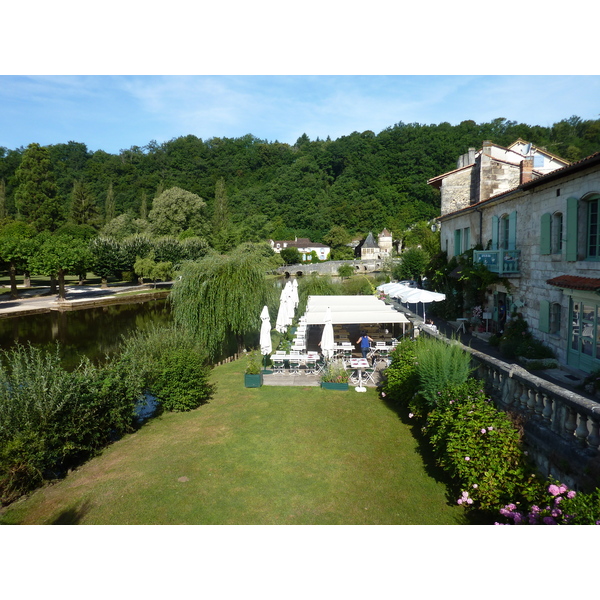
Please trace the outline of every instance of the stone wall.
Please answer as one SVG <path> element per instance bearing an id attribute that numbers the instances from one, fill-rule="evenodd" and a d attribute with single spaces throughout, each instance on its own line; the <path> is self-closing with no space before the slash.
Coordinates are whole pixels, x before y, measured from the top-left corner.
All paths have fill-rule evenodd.
<path id="1" fill-rule="evenodd" d="M 343 265 L 348 265 L 352 266 L 356 273 L 369 273 L 379 271 L 383 268 L 383 260 L 379 259 L 375 260 L 358 260 L 351 260 L 329 261 L 320 263 L 310 264 L 302 264 L 288 265 L 278 268 L 276 272 L 290 276 L 305 276 L 314 273 L 325 275 L 337 275 L 338 268 Z"/>

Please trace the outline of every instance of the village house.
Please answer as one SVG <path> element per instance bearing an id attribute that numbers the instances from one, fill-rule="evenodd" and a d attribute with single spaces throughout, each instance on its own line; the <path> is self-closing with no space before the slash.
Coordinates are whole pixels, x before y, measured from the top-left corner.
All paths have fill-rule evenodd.
<path id="1" fill-rule="evenodd" d="M 293 247 L 297 248 L 301 255 L 301 259 L 303 262 L 310 261 L 312 256 L 313 250 L 320 261 L 328 260 L 330 252 L 330 247 L 324 244 L 313 242 L 307 238 L 296 238 L 292 241 L 288 240 L 270 240 L 270 244 L 272 248 L 276 253 L 280 253 L 282 249 L 289 247 Z"/>
<path id="2" fill-rule="evenodd" d="M 356 245 L 355 254 L 363 260 L 383 259 L 389 256 L 391 256 L 393 247 L 393 240 L 391 232 L 384 228 L 376 240 L 371 231 L 364 240 Z"/>
<path id="3" fill-rule="evenodd" d="M 491 287 L 484 310 L 498 323 L 500 301 L 504 301 L 508 314 L 517 309 L 527 322 L 533 335 L 552 349 L 560 363 L 587 372 L 600 368 L 600 152 L 572 164 L 520 140 L 506 150 L 487 141 L 478 153 L 471 150 L 460 158 L 457 169 L 429 180 L 430 184 L 441 190 L 441 244 L 449 259 L 475 247 L 473 259 L 510 282 L 509 286 L 499 284 Z"/>

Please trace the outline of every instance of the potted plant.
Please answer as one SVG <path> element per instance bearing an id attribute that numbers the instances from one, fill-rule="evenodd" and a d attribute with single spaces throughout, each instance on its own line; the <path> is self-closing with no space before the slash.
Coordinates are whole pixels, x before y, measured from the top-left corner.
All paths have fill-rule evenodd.
<path id="1" fill-rule="evenodd" d="M 263 380 L 263 376 L 261 372 L 261 362 L 262 358 L 258 351 L 254 350 L 248 354 L 245 372 L 245 387 L 261 387 Z"/>
<path id="2" fill-rule="evenodd" d="M 347 371 L 339 361 L 328 364 L 321 374 L 321 387 L 325 389 L 336 390 L 348 390 L 349 386 L 348 382 L 349 376 Z"/>

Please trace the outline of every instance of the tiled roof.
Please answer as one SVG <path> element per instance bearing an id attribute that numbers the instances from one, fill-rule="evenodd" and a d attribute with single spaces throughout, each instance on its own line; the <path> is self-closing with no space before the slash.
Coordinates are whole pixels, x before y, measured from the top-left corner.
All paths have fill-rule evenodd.
<path id="1" fill-rule="evenodd" d="M 600 290 L 600 278 L 593 278 L 569 275 L 563 275 L 547 280 L 547 283 L 554 286 L 571 289 L 591 291 L 596 291 Z"/>
<path id="2" fill-rule="evenodd" d="M 375 241 L 372 232 L 369 232 L 369 233 L 365 241 L 362 246 L 362 248 L 378 248 L 378 246 Z"/>

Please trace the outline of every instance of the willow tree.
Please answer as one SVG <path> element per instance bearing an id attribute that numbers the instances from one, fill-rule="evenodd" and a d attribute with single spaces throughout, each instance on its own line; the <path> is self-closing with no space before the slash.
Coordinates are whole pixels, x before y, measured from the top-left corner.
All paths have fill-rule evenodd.
<path id="1" fill-rule="evenodd" d="M 250 244 L 246 244 L 225 255 L 211 253 L 198 261 L 185 263 L 180 273 L 181 277 L 176 280 L 170 295 L 175 322 L 193 333 L 198 339 L 212 359 L 218 357 L 231 335 L 235 335 L 239 352 L 244 349 L 244 338 L 246 334 L 258 332 L 260 328 L 260 313 L 265 304 L 273 304 L 275 293 L 273 285 L 266 279 L 266 272 L 274 267 L 269 258 L 264 256 L 262 249 Z"/>

